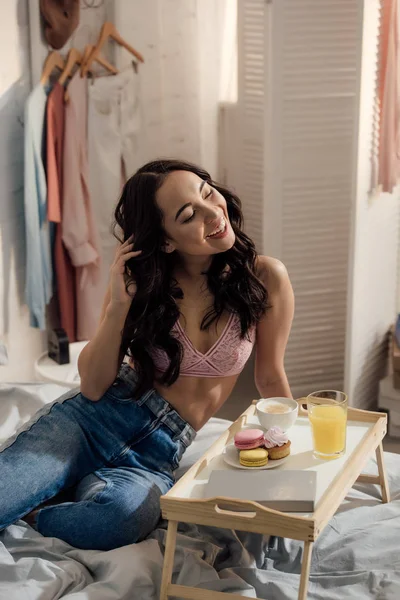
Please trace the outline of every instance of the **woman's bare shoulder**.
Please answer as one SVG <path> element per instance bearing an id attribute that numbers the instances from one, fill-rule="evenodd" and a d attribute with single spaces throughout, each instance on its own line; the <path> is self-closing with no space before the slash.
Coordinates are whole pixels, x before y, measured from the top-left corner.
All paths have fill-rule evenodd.
<path id="1" fill-rule="evenodd" d="M 256 273 L 259 278 L 267 288 L 269 292 L 273 292 L 275 290 L 279 290 L 285 282 L 286 283 L 289 279 L 288 273 L 284 264 L 278 259 L 271 257 L 262 255 L 258 255 L 256 259 Z"/>

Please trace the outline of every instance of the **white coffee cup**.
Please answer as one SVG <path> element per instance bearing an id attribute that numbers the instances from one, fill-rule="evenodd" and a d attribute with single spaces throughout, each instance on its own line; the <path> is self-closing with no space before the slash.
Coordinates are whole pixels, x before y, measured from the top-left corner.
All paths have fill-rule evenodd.
<path id="1" fill-rule="evenodd" d="M 298 402 L 290 398 L 274 397 L 272 398 L 264 398 L 259 400 L 256 405 L 256 413 L 261 425 L 265 428 L 268 429 L 274 426 L 280 427 L 283 431 L 287 431 L 292 427 L 296 420 L 298 415 Z M 282 407 L 282 406 L 287 408 L 287 412 L 267 412 L 267 408 L 268 404 L 272 410 L 272 408 Z"/>

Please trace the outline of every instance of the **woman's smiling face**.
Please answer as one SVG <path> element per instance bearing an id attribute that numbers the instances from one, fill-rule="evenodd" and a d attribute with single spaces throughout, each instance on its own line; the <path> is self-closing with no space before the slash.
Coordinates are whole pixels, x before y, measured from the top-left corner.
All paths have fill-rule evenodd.
<path id="1" fill-rule="evenodd" d="M 229 250 L 235 244 L 235 236 L 229 220 L 226 201 L 223 195 L 192 171 L 172 171 L 166 178 L 156 195 L 156 201 L 163 214 L 163 224 L 168 241 L 166 248 L 168 252 L 177 251 L 182 254 L 201 256 L 211 255 Z"/>

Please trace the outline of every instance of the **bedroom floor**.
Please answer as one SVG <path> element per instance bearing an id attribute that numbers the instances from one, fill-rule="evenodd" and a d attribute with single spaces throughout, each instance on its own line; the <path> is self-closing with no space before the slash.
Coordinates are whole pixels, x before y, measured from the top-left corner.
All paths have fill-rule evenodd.
<path id="1" fill-rule="evenodd" d="M 228 419 L 233 421 L 248 407 L 252 400 L 259 397 L 257 389 L 255 388 L 253 376 L 253 362 L 251 358 L 247 364 L 244 370 L 240 376 L 232 394 L 228 400 L 215 417 Z M 400 439 L 390 438 L 387 435 L 383 443 L 384 450 L 390 452 L 400 454 Z"/>

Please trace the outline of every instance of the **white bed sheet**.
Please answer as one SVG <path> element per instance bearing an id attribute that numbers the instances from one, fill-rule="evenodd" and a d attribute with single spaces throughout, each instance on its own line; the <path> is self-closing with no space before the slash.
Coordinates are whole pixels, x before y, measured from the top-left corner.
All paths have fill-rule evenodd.
<path id="1" fill-rule="evenodd" d="M 0 600 L 54 600 L 60 598 L 71 600 L 158 600 L 166 531 L 164 522 L 143 542 L 107 552 L 76 549 L 55 538 L 45 538 L 21 520 L 0 533 Z M 378 486 L 358 485 L 347 497 L 314 546 L 308 599 L 313 600 L 398 600 L 400 596 L 400 566 L 399 551 L 400 529 L 400 456 L 385 454 L 393 501 L 387 505 L 381 504 Z M 302 544 L 295 541 L 242 532 L 179 524 L 173 575 L 175 583 L 240 594 L 247 598 L 258 597 L 270 600 L 297 600 Z M 6 439 L 39 408 L 62 394 L 66 389 L 55 384 L 36 384 L 0 384 L 0 440 Z M 228 426 L 230 421 L 211 419 L 185 454 L 178 472 L 178 476 L 197 460 Z M 372 460 L 367 470 L 373 473 L 377 466 Z"/>

